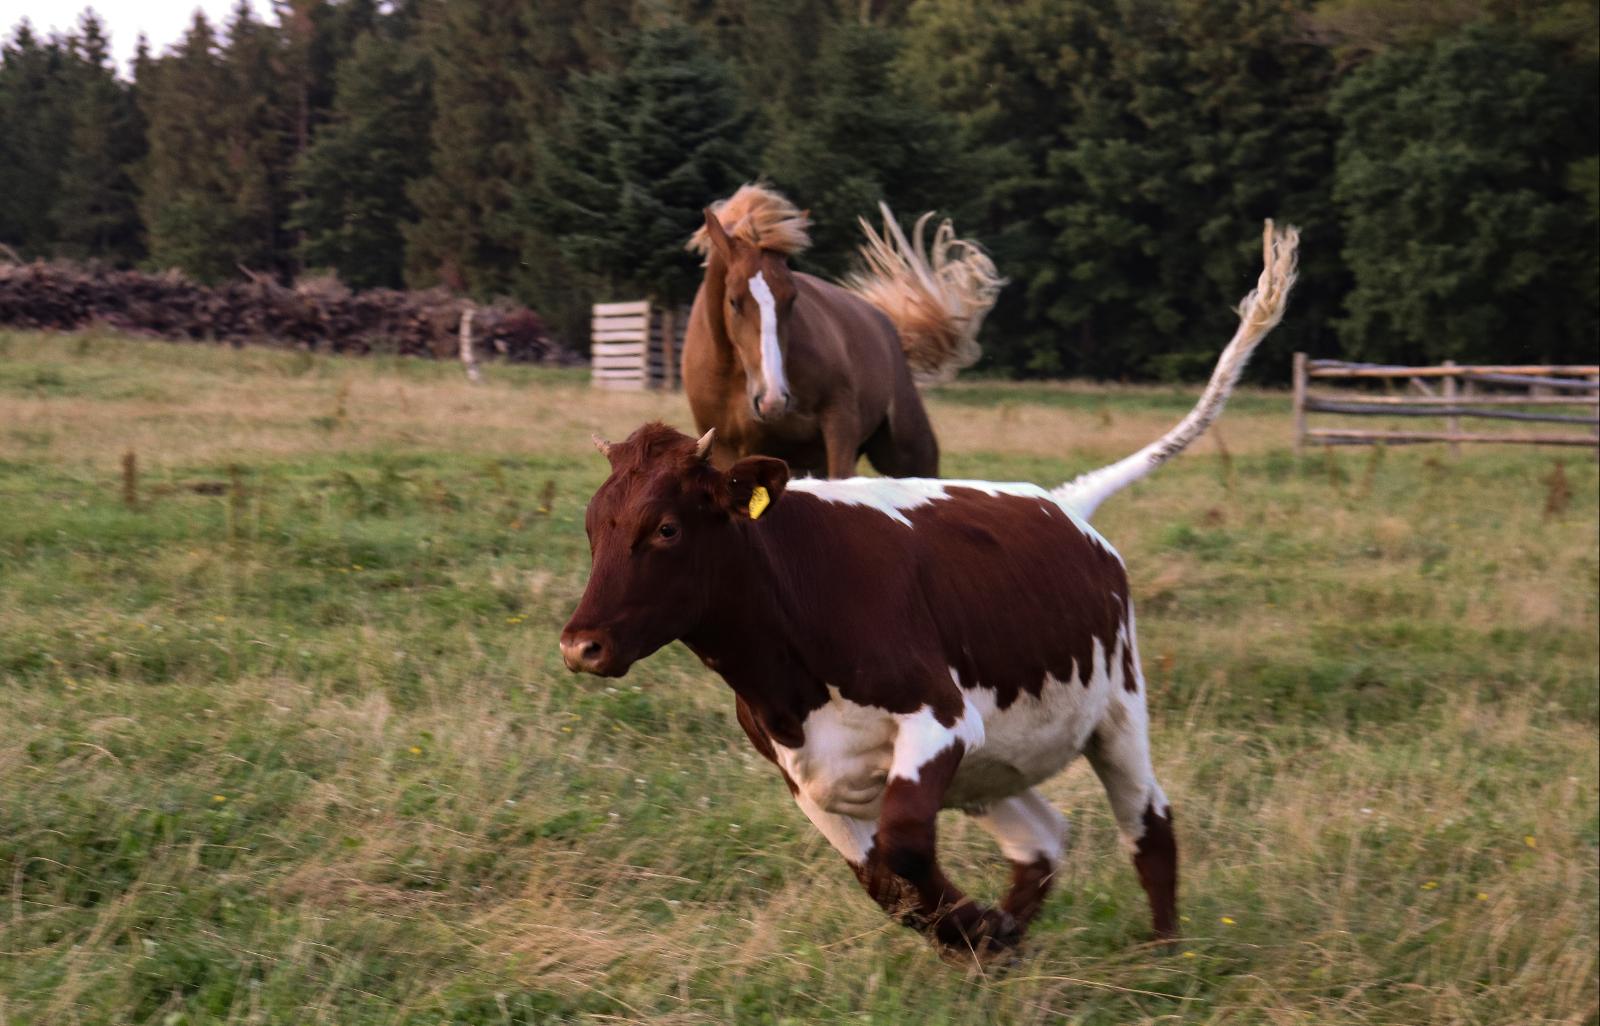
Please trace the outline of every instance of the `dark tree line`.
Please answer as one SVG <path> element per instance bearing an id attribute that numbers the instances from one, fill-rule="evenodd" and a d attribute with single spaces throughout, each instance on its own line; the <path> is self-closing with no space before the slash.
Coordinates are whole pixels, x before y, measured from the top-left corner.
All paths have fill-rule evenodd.
<path id="1" fill-rule="evenodd" d="M 824 274 L 846 270 L 858 237 L 855 221 L 885 199 L 904 215 L 935 207 L 989 247 L 1011 281 L 985 330 L 986 367 L 1006 374 L 1184 378 L 1205 372 L 1257 267 L 1259 220 L 1274 215 L 1304 228 L 1302 287 L 1257 371 L 1280 376 L 1292 350 L 1391 361 L 1594 361 L 1600 344 L 1600 73 L 1594 0 L 1322 0 L 398 0 L 281 0 L 271 24 L 240 3 L 221 27 L 197 15 L 183 39 L 157 55 L 144 46 L 125 76 L 111 66 L 104 26 L 87 11 L 74 32 L 43 39 L 24 21 L 0 47 L 0 239 L 19 253 L 178 269 L 201 281 L 331 270 L 352 287 L 444 286 L 481 297 L 514 296 L 581 342 L 588 303 L 598 298 L 689 295 L 699 274 L 681 245 L 708 202 L 761 175 L 813 211 L 816 245 L 800 262 Z"/>

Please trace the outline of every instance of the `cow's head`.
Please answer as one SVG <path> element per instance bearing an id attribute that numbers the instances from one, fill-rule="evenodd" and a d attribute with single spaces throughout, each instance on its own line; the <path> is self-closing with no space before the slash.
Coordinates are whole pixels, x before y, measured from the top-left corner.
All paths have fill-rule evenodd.
<path id="1" fill-rule="evenodd" d="M 762 526 L 752 522 L 779 500 L 788 479 L 788 468 L 781 459 L 745 457 L 723 473 L 709 463 L 712 432 L 697 440 L 657 422 L 640 428 L 622 443 L 595 442 L 611 463 L 611 474 L 590 501 L 585 518 L 592 559 L 590 580 L 577 608 L 560 636 L 560 648 L 569 670 L 621 677 L 633 663 L 694 630 L 704 619 L 729 563 L 743 557 L 745 532 Z"/>
<path id="2" fill-rule="evenodd" d="M 797 294 L 795 279 L 784 254 L 727 233 L 717 216 L 709 207 L 705 212 L 706 240 L 724 268 L 722 323 L 745 374 L 747 398 L 756 419 L 766 421 L 781 418 L 790 408 L 792 396 L 787 369 L 789 322 Z"/>

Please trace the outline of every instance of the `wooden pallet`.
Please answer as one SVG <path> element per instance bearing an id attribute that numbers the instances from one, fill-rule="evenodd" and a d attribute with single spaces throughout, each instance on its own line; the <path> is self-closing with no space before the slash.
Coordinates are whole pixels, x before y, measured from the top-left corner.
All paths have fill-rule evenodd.
<path id="1" fill-rule="evenodd" d="M 680 387 L 679 370 L 684 333 L 688 317 L 686 309 L 654 304 L 647 300 L 595 304 L 592 309 L 591 336 L 591 381 L 594 387 L 620 390 L 675 389 Z"/>

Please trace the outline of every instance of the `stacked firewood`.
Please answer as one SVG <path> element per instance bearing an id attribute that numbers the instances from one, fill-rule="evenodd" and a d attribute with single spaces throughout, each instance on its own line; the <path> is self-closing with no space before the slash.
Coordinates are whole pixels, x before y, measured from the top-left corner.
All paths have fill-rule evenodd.
<path id="1" fill-rule="evenodd" d="M 332 278 L 307 279 L 289 288 L 261 275 L 210 287 L 198 284 L 175 272 L 155 274 L 57 262 L 27 264 L 0 264 L 0 325 L 35 329 L 68 330 L 96 326 L 169 339 L 294 346 L 322 352 L 356 354 L 381 353 L 454 359 L 459 353 L 458 329 L 469 302 L 444 290 L 404 291 L 381 289 L 353 292 Z M 578 358 L 558 345 L 536 313 L 505 300 L 477 309 L 470 326 L 479 352 L 518 362 L 566 363 Z"/>

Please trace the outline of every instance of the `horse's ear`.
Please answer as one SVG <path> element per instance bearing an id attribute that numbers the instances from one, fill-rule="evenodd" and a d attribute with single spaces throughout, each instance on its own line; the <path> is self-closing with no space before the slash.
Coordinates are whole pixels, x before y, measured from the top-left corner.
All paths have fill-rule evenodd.
<path id="1" fill-rule="evenodd" d="M 714 252 L 725 261 L 729 260 L 731 256 L 732 244 L 731 240 L 712 207 L 706 207 L 704 212 L 707 237 Z"/>

